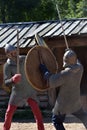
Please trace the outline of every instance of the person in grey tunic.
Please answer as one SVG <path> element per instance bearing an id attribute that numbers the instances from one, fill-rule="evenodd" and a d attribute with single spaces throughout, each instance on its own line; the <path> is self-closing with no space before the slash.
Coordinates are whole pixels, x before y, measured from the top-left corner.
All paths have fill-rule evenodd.
<path id="1" fill-rule="evenodd" d="M 65 51 L 63 58 L 63 65 L 64 69 L 59 72 L 55 74 L 51 74 L 47 68 L 44 64 L 40 64 L 39 68 L 43 76 L 44 80 L 46 80 L 47 84 L 48 86 L 49 84 L 49 89 L 54 88 L 58 88 L 59 86 L 59 92 L 56 99 L 55 104 L 52 111 L 52 121 L 56 130 L 65 130 L 63 123 L 67 114 L 73 114 L 81 120 L 86 128 L 87 130 L 87 122 L 86 124 L 87 118 L 87 114 L 83 111 L 80 99 L 80 85 L 84 69 L 81 63 L 78 61 L 76 53 L 73 50 L 69 49 Z"/>
<path id="2" fill-rule="evenodd" d="M 9 44 L 6 44 L 5 48 L 5 52 L 7 57 L 7 60 L 5 64 L 4 65 L 3 74 L 4 72 L 4 82 L 7 87 L 12 86 L 12 89 L 9 101 L 7 111 L 6 109 L 5 119 L 3 127 L 3 130 L 10 130 L 12 118 L 15 111 L 16 111 L 17 107 L 22 106 L 23 106 L 26 101 L 31 108 L 35 118 L 37 124 L 38 130 L 44 130 L 44 128 L 42 116 L 41 112 L 38 105 L 38 100 L 36 95 L 36 91 L 34 89 L 29 83 L 26 78 L 24 69 L 25 57 L 26 56 L 19 56 L 19 67 L 20 67 L 19 69 L 20 73 L 17 73 L 17 49 L 13 46 Z"/>

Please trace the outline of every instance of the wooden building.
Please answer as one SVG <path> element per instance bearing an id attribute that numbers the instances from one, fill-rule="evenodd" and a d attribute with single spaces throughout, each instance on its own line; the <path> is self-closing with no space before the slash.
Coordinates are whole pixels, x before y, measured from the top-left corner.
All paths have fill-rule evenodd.
<path id="1" fill-rule="evenodd" d="M 6 59 L 4 51 L 4 47 L 6 43 L 9 43 L 13 45 L 17 46 L 17 28 L 18 30 L 19 38 L 20 54 L 24 54 L 26 55 L 30 48 L 36 45 L 35 39 L 34 37 L 37 32 L 45 41 L 48 46 L 53 52 L 58 62 L 58 70 L 59 72 L 62 68 L 62 59 L 66 46 L 64 38 L 64 35 L 65 32 L 69 47 L 73 49 L 76 52 L 79 59 L 83 65 L 84 67 L 84 72 L 82 81 L 81 86 L 81 97 L 84 109 L 87 110 L 87 88 L 87 53 L 87 20 L 86 18 L 82 18 L 80 19 L 74 19 L 66 20 L 62 20 L 62 24 L 64 29 L 64 32 L 63 34 L 63 31 L 61 27 L 60 21 L 56 20 L 57 21 L 46 21 L 30 22 L 10 23 L 0 24 L 0 86 L 2 89 L 3 85 L 3 65 Z M 47 98 L 46 96 L 44 101 L 46 101 L 45 103 L 45 106 L 47 102 Z M 0 96 L 0 101 L 2 97 L 3 96 Z M 44 98 L 45 97 L 43 96 L 42 98 Z M 44 102 L 42 101 L 43 102 L 42 104 L 44 104 Z"/>

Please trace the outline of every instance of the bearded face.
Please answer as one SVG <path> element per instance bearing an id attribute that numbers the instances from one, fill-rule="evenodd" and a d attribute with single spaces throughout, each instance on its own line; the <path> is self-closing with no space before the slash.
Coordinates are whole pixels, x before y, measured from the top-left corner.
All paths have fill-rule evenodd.
<path id="1" fill-rule="evenodd" d="M 16 62 L 17 62 L 17 50 L 16 49 L 12 51 L 6 53 L 6 56 L 10 59 Z"/>

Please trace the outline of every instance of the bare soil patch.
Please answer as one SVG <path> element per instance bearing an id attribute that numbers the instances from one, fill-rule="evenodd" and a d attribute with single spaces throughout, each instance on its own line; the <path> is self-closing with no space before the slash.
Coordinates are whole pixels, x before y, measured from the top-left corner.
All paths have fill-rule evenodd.
<path id="1" fill-rule="evenodd" d="M 24 118 L 24 120 L 22 119 L 20 120 L 16 120 L 12 122 L 11 129 L 9 130 L 37 130 L 37 127 L 35 122 L 34 119 L 29 119 L 25 120 Z M 64 123 L 64 125 L 66 129 L 67 130 L 86 130 L 84 126 L 83 125 L 80 120 L 74 117 L 67 117 Z M 48 118 L 44 118 L 44 122 L 45 130 L 55 130 L 55 129 L 51 121 L 51 119 L 49 116 Z M 0 121 L 0 130 L 2 130 L 3 122 L 4 121 Z"/>

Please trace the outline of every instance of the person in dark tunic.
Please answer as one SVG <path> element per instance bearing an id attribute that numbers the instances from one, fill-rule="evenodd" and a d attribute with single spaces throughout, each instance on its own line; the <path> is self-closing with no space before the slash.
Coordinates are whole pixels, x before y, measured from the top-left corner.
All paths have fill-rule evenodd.
<path id="1" fill-rule="evenodd" d="M 13 46 L 9 44 L 6 44 L 5 48 L 5 52 L 7 57 L 7 60 L 5 64 L 4 65 L 3 74 L 4 72 L 4 82 L 7 87 L 12 86 L 12 89 L 8 105 L 5 116 L 5 122 L 4 120 L 3 130 L 10 130 L 12 119 L 13 115 L 17 108 L 17 107 L 22 106 L 23 106 L 26 101 L 31 108 L 34 115 L 34 117 L 36 121 L 38 130 L 44 130 L 44 128 L 42 116 L 41 112 L 39 108 L 38 101 L 36 94 L 36 90 L 30 85 L 26 78 L 24 69 L 25 57 L 26 56 L 19 56 L 19 69 L 20 73 L 17 73 L 17 49 Z"/>
<path id="2" fill-rule="evenodd" d="M 49 89 L 54 88 L 58 88 L 59 86 L 59 92 L 56 99 L 55 105 L 53 106 L 52 113 L 52 121 L 56 130 L 65 130 L 63 123 L 67 114 L 72 114 L 74 115 L 81 120 L 86 128 L 87 130 L 87 114 L 83 111 L 80 98 L 80 85 L 84 69 L 83 68 L 82 64 L 78 61 L 76 53 L 73 50 L 69 49 L 65 51 L 63 58 L 63 64 L 64 70 L 60 70 L 62 71 L 55 74 L 51 74 L 47 68 L 44 64 L 40 64 L 39 68 L 43 76 L 44 80 L 46 80 L 47 84 L 48 86 L 49 84 Z"/>

